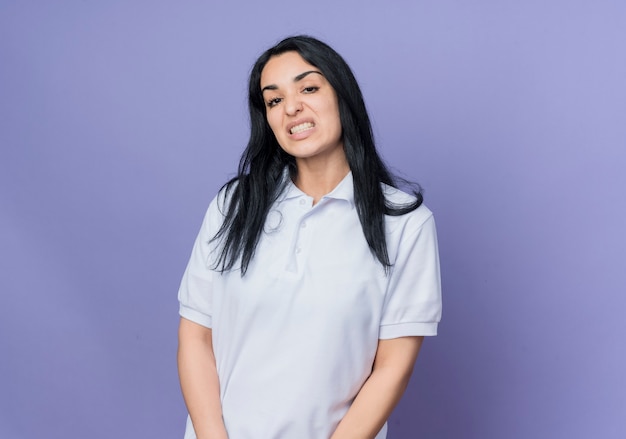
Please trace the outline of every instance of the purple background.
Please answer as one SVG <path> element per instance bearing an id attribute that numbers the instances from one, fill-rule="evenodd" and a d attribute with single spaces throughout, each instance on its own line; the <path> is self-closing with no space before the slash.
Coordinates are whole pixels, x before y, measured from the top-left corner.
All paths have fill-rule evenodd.
<path id="1" fill-rule="evenodd" d="M 427 205 L 436 212 L 440 237 L 445 308 L 439 336 L 425 344 L 408 391 L 390 423 L 390 439 L 437 438 L 626 438 L 626 254 L 624 190 L 626 186 L 626 4 L 622 1 L 400 1 L 378 2 L 320 0 L 315 2 L 77 1 L 60 2 L 0 1 L 0 438 L 182 438 L 185 412 L 176 375 L 177 287 L 203 214 L 216 189 L 233 173 L 248 132 L 244 88 L 249 68 L 259 53 L 285 35 L 304 32 L 326 40 L 347 58 L 362 85 L 381 150 L 392 167 L 425 186 Z"/>

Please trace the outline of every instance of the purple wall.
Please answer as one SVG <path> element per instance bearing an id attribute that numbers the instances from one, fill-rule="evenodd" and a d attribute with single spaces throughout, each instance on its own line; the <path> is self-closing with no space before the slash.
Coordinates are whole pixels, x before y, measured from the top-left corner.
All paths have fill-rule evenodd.
<path id="1" fill-rule="evenodd" d="M 626 143 L 626 3 L 620 1 L 400 1 L 371 3 L 322 0 L 314 3 L 252 2 L 244 6 L 230 2 L 118 1 L 0 2 L 0 438 L 14 439 L 88 437 L 92 439 L 182 437 L 185 412 L 176 376 L 177 287 L 205 208 L 220 184 L 233 172 L 246 137 L 245 83 L 249 67 L 260 52 L 287 34 L 306 32 L 325 39 L 346 57 L 361 81 L 383 154 L 394 167 L 426 188 L 426 202 L 437 214 L 446 302 L 439 337 L 426 342 L 410 387 L 390 424 L 390 439 L 439 438 L 626 438 L 626 276 L 625 189 Z"/>

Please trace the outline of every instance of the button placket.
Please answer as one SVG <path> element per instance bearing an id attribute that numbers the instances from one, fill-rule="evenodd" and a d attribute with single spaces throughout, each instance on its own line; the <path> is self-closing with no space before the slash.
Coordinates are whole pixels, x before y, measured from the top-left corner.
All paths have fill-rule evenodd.
<path id="1" fill-rule="evenodd" d="M 300 220 L 300 223 L 297 229 L 297 234 L 296 243 L 294 251 L 296 256 L 301 254 L 302 252 L 302 248 L 303 240 L 305 239 L 304 232 L 305 226 L 302 225 L 307 223 L 304 217 Z"/>
<path id="2" fill-rule="evenodd" d="M 302 212 L 296 223 L 291 248 L 290 261 L 287 265 L 287 271 L 295 273 L 299 270 L 306 255 L 305 249 L 308 248 L 310 239 L 310 232 L 306 231 L 309 224 L 308 218 L 313 209 L 312 202 L 312 198 L 305 196 L 301 196 L 297 202 L 297 208 Z"/>
<path id="3" fill-rule="evenodd" d="M 307 229 L 309 221 L 308 221 L 310 214 L 306 214 L 300 218 L 300 222 L 297 228 L 297 234 L 294 251 L 296 256 L 301 255 L 304 248 L 308 247 L 310 239 L 310 231 Z"/>

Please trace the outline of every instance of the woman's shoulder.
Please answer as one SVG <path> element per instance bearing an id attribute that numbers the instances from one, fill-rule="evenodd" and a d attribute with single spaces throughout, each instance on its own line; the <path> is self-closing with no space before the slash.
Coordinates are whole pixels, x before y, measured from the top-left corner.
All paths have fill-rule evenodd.
<path id="1" fill-rule="evenodd" d="M 418 207 L 404 214 L 395 216 L 391 215 L 386 215 L 386 221 L 389 226 L 397 226 L 392 228 L 394 229 L 408 227 L 414 230 L 419 228 L 425 223 L 432 219 L 434 213 L 422 202 Z M 383 184 L 383 192 L 387 203 L 389 207 L 400 209 L 412 205 L 418 200 L 416 195 L 388 185 Z"/>
<path id="2" fill-rule="evenodd" d="M 228 214 L 229 207 L 237 188 L 237 180 L 233 179 L 223 185 L 213 197 L 208 206 L 204 219 L 205 226 L 214 232 L 220 228 L 224 220 Z"/>
<path id="3" fill-rule="evenodd" d="M 239 178 L 233 178 L 224 184 L 218 191 L 211 201 L 209 206 L 209 210 L 221 211 L 224 215 L 228 208 L 228 207 L 236 194 L 237 188 L 239 184 Z"/>
<path id="4" fill-rule="evenodd" d="M 401 205 L 406 204 L 410 204 L 415 202 L 417 198 L 414 194 L 410 194 L 398 188 L 383 183 L 381 184 L 383 193 L 388 203 Z"/>

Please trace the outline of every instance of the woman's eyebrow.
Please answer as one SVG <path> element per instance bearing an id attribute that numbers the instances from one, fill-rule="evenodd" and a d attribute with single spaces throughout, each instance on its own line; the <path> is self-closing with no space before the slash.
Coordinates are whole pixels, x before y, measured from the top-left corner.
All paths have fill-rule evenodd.
<path id="1" fill-rule="evenodd" d="M 315 73 L 320 75 L 323 76 L 323 74 L 319 71 L 315 70 L 312 70 L 301 73 L 294 77 L 293 82 L 297 82 L 301 80 L 310 74 Z M 261 91 L 262 93 L 267 90 L 277 90 L 279 86 L 272 84 L 264 87 L 263 87 Z"/>
<path id="2" fill-rule="evenodd" d="M 297 82 L 301 80 L 308 75 L 312 73 L 315 73 L 320 75 L 323 76 L 321 72 L 316 70 L 311 70 L 302 73 L 298 75 L 294 78 L 294 82 Z"/>

